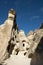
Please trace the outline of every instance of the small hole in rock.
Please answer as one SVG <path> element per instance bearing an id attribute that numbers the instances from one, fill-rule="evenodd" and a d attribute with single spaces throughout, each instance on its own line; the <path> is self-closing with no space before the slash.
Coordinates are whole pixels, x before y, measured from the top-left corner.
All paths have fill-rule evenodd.
<path id="1" fill-rule="evenodd" d="M 23 48 L 25 45 L 26 44 L 23 44 Z"/>

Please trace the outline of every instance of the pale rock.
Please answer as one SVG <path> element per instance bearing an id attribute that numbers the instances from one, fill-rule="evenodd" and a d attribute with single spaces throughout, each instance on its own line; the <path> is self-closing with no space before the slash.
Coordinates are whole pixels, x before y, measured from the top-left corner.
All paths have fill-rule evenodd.
<path id="1" fill-rule="evenodd" d="M 11 12 L 12 15 L 10 19 L 10 16 L 8 15 L 8 19 L 4 22 L 4 24 L 0 25 L 0 64 L 6 58 L 6 54 L 9 54 L 7 53 L 7 47 L 9 43 L 8 43 L 10 39 L 11 36 L 11 31 L 12 31 L 13 23 L 14 22 L 15 15 L 14 15 Z M 12 11 L 12 10 L 11 10 Z M 9 14 L 9 13 L 8 14 Z M 12 17 L 13 16 L 13 17 Z"/>
<path id="2" fill-rule="evenodd" d="M 31 58 L 28 57 L 31 55 L 31 52 L 34 55 L 35 52 L 36 52 L 36 49 L 37 49 L 38 45 L 39 45 L 41 38 L 43 38 L 43 29 L 38 29 L 34 31 L 30 31 L 29 34 L 26 36 L 23 30 L 20 30 L 20 31 L 17 30 L 17 26 L 16 25 L 14 26 L 14 23 L 13 22 L 15 22 L 14 18 L 15 19 L 16 14 L 15 14 L 15 11 L 12 10 L 12 9 L 9 11 L 8 18 L 3 25 L 0 26 L 0 64 L 2 62 L 2 60 L 4 60 L 4 62 L 3 65 L 14 65 L 15 64 L 15 65 L 31 65 L 32 56 Z M 11 54 L 10 54 L 10 58 L 8 58 L 5 60 L 4 59 L 6 58 L 6 55 L 8 55 L 8 53 L 7 53 L 7 48 L 10 45 L 10 48 L 9 50 Z M 12 45 L 14 45 L 12 50 Z M 12 28 L 13 26 L 15 27 L 13 28 L 13 31 Z M 10 44 L 8 43 L 10 41 Z M 14 39 L 12 40 L 12 38 Z M 13 51 L 11 52 L 11 50 Z M 3 40 L 3 39 L 5 39 Z M 16 28 L 15 28 L 16 27 Z M 41 43 L 42 44 L 42 43 Z"/>

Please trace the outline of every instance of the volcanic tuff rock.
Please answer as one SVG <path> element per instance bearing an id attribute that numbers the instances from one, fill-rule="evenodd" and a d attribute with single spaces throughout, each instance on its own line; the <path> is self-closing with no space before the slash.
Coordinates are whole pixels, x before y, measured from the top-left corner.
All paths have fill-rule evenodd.
<path id="1" fill-rule="evenodd" d="M 32 57 L 29 56 L 31 55 L 31 53 L 34 54 L 36 51 L 39 52 L 40 48 L 42 52 L 41 53 L 43 53 L 43 44 L 42 44 L 43 42 L 41 42 L 41 46 L 39 46 L 39 47 L 38 46 L 40 44 L 40 40 L 43 39 L 43 28 L 41 28 L 34 31 L 31 31 L 26 36 L 23 30 L 18 31 L 18 27 L 16 22 L 16 14 L 15 11 L 12 9 L 9 11 L 9 13 L 8 13 L 8 19 L 4 22 L 4 24 L 0 25 L 0 65 L 2 63 L 3 64 L 4 63 L 4 65 L 7 63 L 7 65 L 10 65 L 13 62 L 15 63 L 15 60 L 17 61 L 17 64 L 19 61 L 18 60 L 20 60 L 21 59 L 21 61 L 20 62 L 22 62 L 25 61 L 27 64 L 28 65 L 28 63 L 29 63 L 29 65 L 30 65 L 30 62 L 31 62 Z M 22 59 L 25 59 L 26 57 L 27 61 L 25 60 L 22 61 Z M 24 65 L 24 63 L 20 65 Z M 15 60 L 14 59 L 13 57 L 15 57 Z M 27 63 L 28 60 L 30 61 Z M 18 58 L 17 60 L 16 58 Z M 37 47 L 38 47 L 38 50 Z M 12 61 L 10 62 L 10 61 Z M 11 63 L 9 64 L 9 63 Z M 30 57 L 30 58 L 29 57 Z"/>
<path id="2" fill-rule="evenodd" d="M 38 30 L 32 31 L 33 34 L 31 34 L 29 33 L 28 36 L 25 35 L 23 30 L 19 31 L 19 33 L 17 34 L 17 38 L 15 39 L 14 44 L 17 44 L 15 45 L 11 55 L 10 55 L 10 58 L 8 58 L 7 60 L 5 60 L 4 65 L 6 64 L 6 65 L 14 65 L 15 63 L 17 65 L 21 64 L 21 65 L 24 65 L 25 64 L 25 65 L 33 65 L 34 64 L 35 65 L 37 63 L 37 65 L 39 64 L 38 63 L 37 60 L 39 61 L 39 59 L 37 59 L 37 56 L 35 56 L 35 58 L 34 57 L 32 58 L 32 56 L 30 56 L 31 55 L 31 52 L 34 55 L 34 53 L 37 51 L 39 53 L 43 54 L 43 29 L 38 29 Z M 41 60 L 40 63 L 42 63 L 43 60 L 42 59 L 40 59 Z M 40 42 L 42 38 L 42 42 Z M 34 59 L 36 58 L 37 60 Z M 39 57 L 40 58 L 40 56 Z M 26 61 L 27 60 L 27 61 Z M 34 60 L 35 60 L 35 61 Z M 13 63 L 12 63 L 13 62 Z M 41 65 L 41 64 L 40 64 Z"/>
<path id="3" fill-rule="evenodd" d="M 43 36 L 43 29 L 38 29 L 32 32 L 34 34 L 29 33 L 27 37 L 30 41 L 31 45 L 30 43 L 30 47 L 28 53 L 28 54 L 33 53 L 34 53 L 36 49 L 39 44 L 40 41 Z M 30 36 L 30 34 L 31 34 L 31 35 Z M 42 44 L 42 43 L 41 42 L 41 44 Z"/>
<path id="4" fill-rule="evenodd" d="M 8 14 L 8 18 L 7 19 L 4 23 L 5 24 L 0 25 L 0 63 L 5 59 L 7 58 L 9 53 L 8 52 L 7 47 L 9 44 L 10 39 L 12 38 L 13 30 L 13 28 L 15 32 L 17 30 L 16 26 L 17 28 L 16 24 L 16 20 L 15 15 L 16 15 L 14 10 L 12 9 L 11 9 Z M 15 24 L 15 29 L 14 27 Z M 15 23 L 14 24 L 14 22 L 15 22 Z"/>

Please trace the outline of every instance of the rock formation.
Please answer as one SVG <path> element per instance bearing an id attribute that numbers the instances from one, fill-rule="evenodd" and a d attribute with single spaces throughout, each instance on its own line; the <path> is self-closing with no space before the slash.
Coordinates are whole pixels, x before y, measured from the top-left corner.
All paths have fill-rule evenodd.
<path id="1" fill-rule="evenodd" d="M 21 65 L 25 65 L 25 63 L 27 63 L 27 65 L 28 65 L 29 62 L 29 65 L 36 65 L 32 63 L 35 62 L 36 64 L 39 65 L 37 64 L 37 60 L 34 61 L 34 59 L 37 59 L 37 55 L 39 55 L 39 58 L 40 56 L 43 56 L 43 28 L 41 28 L 34 31 L 30 31 L 26 36 L 23 30 L 18 31 L 18 27 L 16 22 L 16 14 L 15 11 L 13 9 L 11 9 L 8 14 L 8 19 L 4 22 L 4 24 L 0 26 L 0 64 L 3 64 L 3 65 L 12 65 L 12 62 L 15 63 L 16 60 L 18 65 L 20 64 L 19 62 L 21 62 Z M 42 54 L 40 55 L 40 54 Z M 24 59 L 26 59 L 24 60 Z M 20 60 L 22 60 L 20 61 Z M 26 61 L 26 60 L 28 60 Z M 18 58 L 18 59 L 17 58 Z M 39 59 L 38 60 L 39 60 Z M 24 61 L 25 61 L 25 62 Z M 24 62 L 24 63 L 23 62 Z M 14 64 L 13 64 L 14 65 Z"/>
<path id="2" fill-rule="evenodd" d="M 33 33 L 33 34 L 27 36 L 31 43 L 30 46 L 28 53 L 28 54 L 33 53 L 33 55 L 36 49 L 39 44 L 40 41 L 43 36 L 43 29 L 37 29 L 39 30 L 35 30 Z M 41 44 L 42 44 L 42 43 L 41 42 Z"/>
<path id="3" fill-rule="evenodd" d="M 5 24 L 0 25 L 0 63 L 5 59 L 7 58 L 8 54 L 7 46 L 9 45 L 9 42 L 12 37 L 13 33 L 13 29 L 15 32 L 17 30 L 16 21 L 16 16 L 15 18 L 16 14 L 14 10 L 13 12 L 13 9 L 11 9 L 8 14 L 8 18 L 7 19 L 4 23 Z M 15 25 L 15 29 L 14 27 Z"/>
<path id="4" fill-rule="evenodd" d="M 11 55 L 10 54 L 10 58 L 5 61 L 4 65 L 6 64 L 7 65 L 12 65 L 14 62 L 14 64 L 18 65 L 19 64 L 21 63 L 21 65 L 27 64 L 28 65 L 37 65 L 35 64 L 39 65 L 43 65 L 43 29 L 37 29 L 39 30 L 31 31 L 31 34 L 30 31 L 27 37 L 22 29 L 21 31 L 20 29 L 19 33 L 18 33 L 16 38 L 14 42 L 15 45 Z M 24 61 L 24 59 L 25 59 L 25 60 Z M 27 60 L 27 61 L 26 62 L 26 60 Z M 13 62 L 13 63 L 12 63 L 12 62 Z M 19 62 L 20 62 L 20 63 L 19 63 Z"/>
<path id="5" fill-rule="evenodd" d="M 15 55 L 15 51 L 17 53 L 21 51 L 25 51 L 23 52 L 26 53 L 30 46 L 29 45 L 29 41 L 26 36 L 23 30 L 20 30 L 14 43 L 15 43 L 15 45 L 14 49 L 12 53 L 13 54 Z M 26 51 L 26 49 L 27 49 L 27 50 Z"/>

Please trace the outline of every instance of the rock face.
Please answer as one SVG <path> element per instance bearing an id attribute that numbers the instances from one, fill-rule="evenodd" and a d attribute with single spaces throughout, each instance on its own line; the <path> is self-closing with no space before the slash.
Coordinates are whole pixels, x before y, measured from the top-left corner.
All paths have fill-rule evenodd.
<path id="1" fill-rule="evenodd" d="M 28 65 L 29 64 L 29 65 L 34 65 L 37 64 L 38 65 L 37 61 L 39 61 L 39 58 L 41 58 L 40 60 L 42 60 L 43 61 L 41 57 L 43 56 L 43 28 L 40 29 L 38 29 L 34 31 L 31 31 L 28 33 L 27 36 L 25 34 L 23 30 L 18 31 L 18 27 L 16 22 L 16 14 L 15 11 L 13 9 L 10 10 L 8 14 L 8 18 L 3 25 L 0 26 L 0 63 L 4 65 L 14 65 L 15 63 L 16 65 Z M 37 57 L 37 55 L 39 56 Z M 34 62 L 36 63 L 34 64 Z M 22 60 L 22 59 L 24 59 Z M 13 62 L 13 64 L 12 63 Z M 21 62 L 19 63 L 19 62 Z M 41 55 L 40 55 L 41 54 Z M 18 58 L 18 59 L 17 59 Z M 38 59 L 38 60 L 37 60 Z M 34 60 L 35 60 L 35 61 Z M 16 62 L 15 62 L 16 61 Z M 42 62 L 41 63 L 42 63 Z M 20 64 L 21 63 L 21 64 Z M 43 64 L 42 64 L 43 65 Z"/>
<path id="2" fill-rule="evenodd" d="M 36 49 L 34 54 L 33 55 L 31 63 L 31 65 L 43 65 L 43 36 L 42 36 Z"/>
<path id="3" fill-rule="evenodd" d="M 15 45 L 11 55 L 10 54 L 10 58 L 5 61 L 4 64 L 5 65 L 5 64 L 8 65 L 13 65 L 13 64 L 20 65 L 18 64 L 22 65 L 26 64 L 24 65 L 37 65 L 35 64 L 39 65 L 43 65 L 43 29 L 37 29 L 39 30 L 31 31 L 31 34 L 30 31 L 27 37 L 22 29 L 21 31 L 20 29 L 19 33 L 18 33 L 16 38 L 14 42 Z M 14 63 L 12 63 L 12 62 L 13 62 Z"/>
<path id="4" fill-rule="evenodd" d="M 32 33 L 34 34 L 29 35 L 29 33 L 27 37 L 30 41 L 31 43 L 30 46 L 31 51 L 30 49 L 29 52 L 30 53 L 34 53 L 40 41 L 43 36 L 43 29 L 39 29 L 37 30 L 36 30 Z M 32 48 L 32 49 L 31 50 L 31 48 Z"/>
<path id="5" fill-rule="evenodd" d="M 8 57 L 7 46 L 9 45 L 9 41 L 12 36 L 10 35 L 12 35 L 13 27 L 13 23 L 16 22 L 15 19 L 16 14 L 14 10 L 13 12 L 13 9 L 11 9 L 8 14 L 8 19 L 3 23 L 5 24 L 0 25 L 0 64 L 6 57 L 7 55 Z M 15 29 L 14 29 L 15 31 L 17 30 Z"/>
<path id="6" fill-rule="evenodd" d="M 29 42 L 26 36 L 27 35 L 25 35 L 23 30 L 20 30 L 14 43 L 15 43 L 15 46 L 13 51 L 12 54 L 15 55 L 20 51 L 24 51 L 24 53 L 28 51 L 29 47 L 30 47 Z M 27 49 L 27 50 L 26 51 L 26 49 Z"/>

